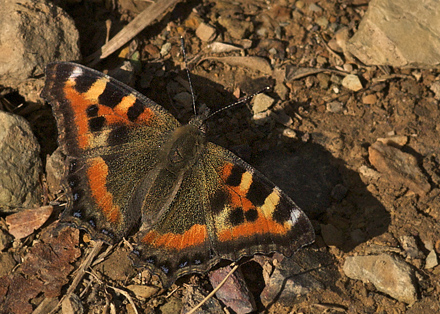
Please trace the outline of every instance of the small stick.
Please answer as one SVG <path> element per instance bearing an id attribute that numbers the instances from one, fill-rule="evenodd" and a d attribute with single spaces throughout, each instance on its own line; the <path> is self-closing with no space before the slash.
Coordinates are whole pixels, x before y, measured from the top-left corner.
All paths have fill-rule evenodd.
<path id="1" fill-rule="evenodd" d="M 87 57 L 85 61 L 91 66 L 97 64 L 100 60 L 105 58 L 124 45 L 142 31 L 146 27 L 162 17 L 167 12 L 165 11 L 170 10 L 181 0 L 160 0 L 151 5 L 143 11 L 127 25 L 117 34 L 105 44 L 98 51 Z"/>

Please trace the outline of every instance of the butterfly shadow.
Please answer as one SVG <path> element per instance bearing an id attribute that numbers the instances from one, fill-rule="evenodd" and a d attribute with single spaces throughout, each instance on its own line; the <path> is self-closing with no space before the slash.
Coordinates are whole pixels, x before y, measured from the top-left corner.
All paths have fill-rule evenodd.
<path id="1" fill-rule="evenodd" d="M 308 216 L 313 222 L 317 236 L 317 244 L 321 241 L 328 245 L 335 246 L 347 253 L 351 251 L 358 245 L 387 232 L 391 219 L 390 215 L 382 204 L 367 190 L 367 185 L 360 179 L 360 174 L 347 168 L 342 160 L 335 157 L 321 145 L 314 143 L 291 143 L 293 144 L 262 153 L 253 157 L 252 163 L 270 179 L 289 195 L 295 202 Z"/>

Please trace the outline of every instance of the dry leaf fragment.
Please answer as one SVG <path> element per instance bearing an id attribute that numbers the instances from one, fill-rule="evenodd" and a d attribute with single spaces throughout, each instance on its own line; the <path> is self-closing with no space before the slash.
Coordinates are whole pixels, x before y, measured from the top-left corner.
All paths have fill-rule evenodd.
<path id="1" fill-rule="evenodd" d="M 0 313 L 32 313 L 32 307 L 30 301 L 38 295 L 42 295 L 47 298 L 54 298 L 60 295 L 62 286 L 68 282 L 68 276 L 74 267 L 70 264 L 79 257 L 81 252 L 78 247 L 79 235 L 79 230 L 71 227 L 66 227 L 56 235 L 48 233 L 46 237 L 43 235 L 40 242 L 34 245 L 29 251 L 19 269 L 13 274 L 0 278 Z"/>
<path id="2" fill-rule="evenodd" d="M 8 225 L 9 233 L 17 239 L 21 239 L 28 236 L 43 225 L 51 215 L 53 210 L 53 206 L 42 206 L 42 207 L 24 210 L 14 214 L 7 216 L 5 220 Z"/>

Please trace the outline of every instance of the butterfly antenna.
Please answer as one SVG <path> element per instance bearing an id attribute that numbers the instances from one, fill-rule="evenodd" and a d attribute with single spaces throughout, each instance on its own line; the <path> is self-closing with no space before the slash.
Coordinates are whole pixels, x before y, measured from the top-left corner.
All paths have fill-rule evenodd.
<path id="1" fill-rule="evenodd" d="M 259 94 L 267 91 L 271 89 L 269 88 L 271 87 L 267 86 L 266 87 L 260 90 L 255 93 L 248 96 L 244 97 L 240 99 L 236 102 L 228 105 L 214 112 L 206 117 L 205 121 L 212 117 L 213 116 L 223 111 L 230 109 L 230 108 L 235 106 L 246 102 L 254 97 Z"/>
<path id="2" fill-rule="evenodd" d="M 191 80 L 190 76 L 190 72 L 189 72 L 187 56 L 185 48 L 185 44 L 183 36 L 181 36 L 181 47 L 185 65 L 187 76 L 188 81 L 191 94 L 192 98 L 193 110 L 195 115 L 197 115 L 196 104 L 195 100 L 195 96 Z"/>

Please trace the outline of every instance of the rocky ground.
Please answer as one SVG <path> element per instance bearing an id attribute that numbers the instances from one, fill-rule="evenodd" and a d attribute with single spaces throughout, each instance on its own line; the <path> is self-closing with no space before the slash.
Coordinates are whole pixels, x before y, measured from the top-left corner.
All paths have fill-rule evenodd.
<path id="1" fill-rule="evenodd" d="M 271 90 L 257 96 L 248 104 L 234 106 L 208 121 L 209 139 L 233 151 L 265 174 L 285 191 L 309 215 L 316 232 L 316 242 L 287 259 L 277 253 L 272 257 L 257 257 L 242 265 L 241 272 L 251 295 L 242 287 L 240 293 L 226 292 L 226 296 L 211 299 L 203 308 L 203 313 L 246 313 L 253 296 L 255 311 L 265 313 L 440 313 L 439 299 L 440 209 L 439 109 L 440 88 L 435 40 L 417 33 L 427 4 L 408 8 L 413 15 L 392 23 L 408 22 L 394 31 L 377 21 L 392 21 L 401 8 L 385 5 L 379 11 L 387 17 L 382 19 L 371 14 L 381 1 L 356 0 L 264 1 L 183 1 L 111 56 L 93 66 L 131 85 L 170 111 L 183 123 L 193 115 L 179 36 L 184 36 L 189 68 L 198 103 L 217 110 L 270 85 Z M 24 177 L 15 190 L 8 186 L 9 204 L 2 199 L 0 274 L 0 312 L 30 313 L 37 308 L 42 314 L 55 306 L 71 284 L 71 279 L 82 264 L 91 244 L 86 235 L 71 228 L 60 230 L 61 236 L 52 237 L 60 207 L 46 205 L 63 204 L 63 194 L 57 185 L 61 168 L 56 149 L 56 127 L 50 108 L 38 95 L 44 81 L 43 65 L 28 66 L 39 62 L 22 56 L 40 54 L 45 63 L 56 60 L 60 55 L 47 53 L 54 47 L 69 60 L 84 61 L 105 43 L 108 27 L 111 38 L 150 4 L 142 1 L 53 1 L 64 10 L 40 6 L 27 26 L 43 21 L 42 14 L 56 16 L 53 31 L 45 31 L 17 55 L 10 52 L 21 48 L 19 44 L 2 48 L 1 59 L 20 59 L 0 65 L 1 110 L 24 117 L 30 123 L 31 129 L 19 118 L 2 117 L 4 127 L 15 136 L 4 137 L 2 164 L 4 196 L 7 182 L 16 177 Z M 62 308 L 63 313 L 134 313 L 135 306 L 140 313 L 175 313 L 188 310 L 213 289 L 207 276 L 185 278 L 166 291 L 151 286 L 148 274 L 135 271 L 127 257 L 129 246 L 123 243 L 96 260 L 92 269 Z M 27 233 L 22 230 L 25 221 L 39 226 L 36 220 L 41 220 L 42 228 Z M 32 5 L 24 0 L 19 13 L 32 15 Z M 432 24 L 428 29 L 433 35 L 438 32 Z M 10 215 L 18 211 L 27 218 Z M 78 33 L 72 26 L 69 16 L 74 20 Z M 73 48 L 79 37 L 80 49 Z M 36 207 L 29 212 L 17 209 Z M 32 132 L 42 149 L 33 140 Z"/>

